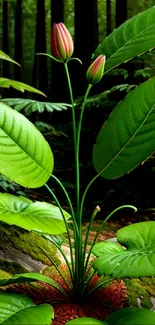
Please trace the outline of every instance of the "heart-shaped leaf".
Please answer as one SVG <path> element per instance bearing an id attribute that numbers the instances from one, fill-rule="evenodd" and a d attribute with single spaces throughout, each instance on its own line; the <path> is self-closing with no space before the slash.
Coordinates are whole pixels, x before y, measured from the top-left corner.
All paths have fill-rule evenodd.
<path id="1" fill-rule="evenodd" d="M 15 275 L 9 278 L 0 280 L 0 286 L 4 286 L 12 284 L 23 283 L 35 282 L 40 281 L 48 284 L 52 286 L 62 293 L 63 295 L 67 296 L 67 294 L 61 286 L 52 279 L 46 276 L 39 273 L 33 273 L 29 272 L 31 273 L 27 273 L 19 274 Z"/>
<path id="2" fill-rule="evenodd" d="M 23 197 L 18 197 L 10 194 L 4 193 L 0 193 L 0 220 L 8 224 L 12 225 L 12 224 L 27 230 L 30 231 L 35 230 L 41 233 L 50 234 L 60 234 L 66 232 L 66 229 L 64 221 L 59 208 L 51 204 L 44 202 L 37 201 L 35 202 L 32 201 Z M 66 211 L 62 210 L 66 221 L 70 216 Z"/>
<path id="3" fill-rule="evenodd" d="M 138 88 L 133 90 L 130 94 L 126 96 L 124 100 L 117 105 L 110 115 L 108 120 L 105 122 L 98 135 L 96 143 L 93 153 L 93 160 L 95 168 L 100 175 L 105 178 L 110 179 L 118 178 L 128 172 L 147 159 L 155 150 L 155 77 L 141 84 Z"/>
<path id="4" fill-rule="evenodd" d="M 48 305 L 49 304 L 44 304 L 36 306 L 31 299 L 23 295 L 15 293 L 0 293 L 0 324 L 7 325 L 26 325 L 50 325 L 52 319 L 54 315 L 52 306 Z"/>
<path id="5" fill-rule="evenodd" d="M 144 308 L 132 308 L 126 307 L 128 308 L 123 308 L 110 314 L 106 319 L 107 324 L 110 325 L 153 325 L 155 324 L 155 312 L 149 310 Z"/>
<path id="6" fill-rule="evenodd" d="M 143 222 L 137 223 L 124 227 L 117 232 L 117 237 L 118 243 L 122 244 L 122 247 L 117 244 L 108 242 L 101 242 L 96 244 L 93 249 L 93 254 L 99 258 L 94 262 L 93 267 L 98 273 L 100 276 L 103 275 L 111 276 L 116 278 L 129 277 L 154 276 L 155 274 L 155 221 L 149 221 L 147 222 Z"/>
<path id="7" fill-rule="evenodd" d="M 53 169 L 53 156 L 49 145 L 42 135 L 28 119 L 23 116 L 23 115 L 12 109 L 4 103 L 0 103 L 0 173 L 19 184 L 26 187 L 35 188 L 39 187 L 45 184 L 49 178 Z"/>
<path id="8" fill-rule="evenodd" d="M 107 59 L 105 66 L 105 74 L 109 71 L 120 64 L 129 60 L 154 48 L 155 46 L 155 32 L 154 34 L 155 26 L 155 7 L 152 7 L 147 10 L 131 18 L 116 29 L 108 36 L 105 39 L 97 48 L 93 56 L 94 59 L 101 54 L 105 55 Z"/>

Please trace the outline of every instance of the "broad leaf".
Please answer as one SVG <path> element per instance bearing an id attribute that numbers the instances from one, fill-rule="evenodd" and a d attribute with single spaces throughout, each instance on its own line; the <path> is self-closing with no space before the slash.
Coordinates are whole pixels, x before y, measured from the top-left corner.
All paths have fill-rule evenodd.
<path id="1" fill-rule="evenodd" d="M 25 90 L 31 92 L 36 93 L 38 94 L 46 97 L 46 95 L 44 93 L 33 87 L 21 82 L 9 79 L 0 77 L 0 87 L 5 88 L 9 88 L 11 87 L 21 92 L 24 92 Z"/>
<path id="2" fill-rule="evenodd" d="M 9 61 L 10 62 L 16 64 L 20 66 L 20 64 L 19 64 L 15 61 L 12 59 L 6 54 L 2 51 L 0 49 L 0 59 Z"/>
<path id="3" fill-rule="evenodd" d="M 58 290 L 59 291 L 66 296 L 67 296 L 67 294 L 61 286 L 52 279 L 46 276 L 39 273 L 25 273 L 21 274 L 18 274 L 11 277 L 7 279 L 0 280 L 0 286 L 4 286 L 12 284 L 22 283 L 35 282 L 40 281 L 48 284 L 52 286 Z"/>
<path id="4" fill-rule="evenodd" d="M 93 160 L 95 168 L 100 175 L 105 178 L 110 179 L 118 178 L 128 172 L 147 159 L 155 150 L 155 77 L 142 84 L 125 97 L 125 99 L 117 105 L 110 115 L 108 119 L 104 124 L 99 133 L 94 147 L 93 156 Z"/>
<path id="5" fill-rule="evenodd" d="M 151 7 L 151 8 L 133 17 L 124 23 L 116 29 L 108 36 L 105 39 L 97 48 L 92 58 L 96 58 L 98 55 L 103 54 L 106 56 L 107 60 L 105 66 L 105 71 L 106 73 L 112 69 L 120 64 L 129 60 L 136 56 L 144 53 L 155 47 L 155 32 L 154 34 L 155 26 L 155 7 Z"/>
<path id="6" fill-rule="evenodd" d="M 19 197 L 6 193 L 0 193 L 0 221 L 4 222 L 11 225 L 15 225 L 29 231 L 35 230 L 41 233 L 52 234 L 60 234 L 66 232 L 65 224 L 59 208 L 51 204 L 44 202 L 36 201 L 34 202 L 23 197 Z M 66 220 L 71 216 L 67 212 L 63 210 L 64 216 Z"/>
<path id="7" fill-rule="evenodd" d="M 136 308 L 126 307 L 128 308 L 123 308 L 110 314 L 106 319 L 107 324 L 110 325 L 127 325 L 125 324 L 132 325 L 154 325 L 155 323 L 155 312 L 149 310 L 144 308 Z"/>
<path id="8" fill-rule="evenodd" d="M 81 317 L 83 318 L 78 318 L 71 320 L 65 324 L 68 325 L 75 325 L 73 324 L 82 325 L 108 325 L 108 324 L 104 322 L 93 318 L 87 317 Z"/>
<path id="9" fill-rule="evenodd" d="M 19 184 L 26 187 L 35 188 L 39 187 L 45 184 L 49 178 L 53 169 L 53 156 L 49 144 L 47 143 L 42 135 L 29 120 L 19 113 L 3 103 L 0 103 L 0 173 Z"/>
<path id="10" fill-rule="evenodd" d="M 51 324 L 51 321 L 54 316 L 53 310 L 52 306 L 48 305 L 49 304 L 44 304 L 36 306 L 31 299 L 23 295 L 15 293 L 0 293 L 0 324 L 7 325 L 26 325 L 46 325 Z"/>
<path id="11" fill-rule="evenodd" d="M 25 115 L 28 116 L 33 112 L 39 111 L 37 112 L 41 113 L 47 111 L 51 113 L 56 110 L 56 111 L 60 111 L 67 110 L 67 108 L 71 106 L 70 104 L 62 103 L 53 103 L 40 101 L 30 100 L 32 99 L 13 98 L 6 98 L 0 100 L 5 103 L 11 107 L 19 111 L 23 110 Z"/>
<path id="12" fill-rule="evenodd" d="M 129 277 L 135 277 L 135 278 L 143 276 L 155 276 L 155 221 L 149 221 L 147 222 L 143 222 L 137 223 L 124 227 L 117 232 L 117 237 L 118 243 L 123 246 L 119 246 L 118 244 L 107 242 L 101 242 L 96 244 L 93 249 L 93 254 L 99 258 L 94 262 L 93 267 L 98 273 L 100 276 L 103 275 L 111 276 L 116 278 Z"/>

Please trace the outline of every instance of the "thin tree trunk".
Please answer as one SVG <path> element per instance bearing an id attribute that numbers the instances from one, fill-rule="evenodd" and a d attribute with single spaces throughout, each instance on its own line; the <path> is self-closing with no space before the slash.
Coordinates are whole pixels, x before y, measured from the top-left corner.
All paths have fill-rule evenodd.
<path id="1" fill-rule="evenodd" d="M 109 35 L 111 33 L 112 29 L 112 24 L 111 17 L 112 19 L 111 14 L 112 16 L 111 7 L 111 0 L 107 0 L 106 3 L 106 11 L 107 25 L 107 35 Z"/>
<path id="2" fill-rule="evenodd" d="M 77 66 L 76 77 L 76 81 L 82 79 L 78 85 L 78 90 L 76 87 L 76 95 L 78 96 L 82 94 L 84 90 L 82 89 L 84 88 L 86 84 L 85 79 L 85 72 L 90 64 L 92 55 L 94 51 L 98 44 L 98 23 L 97 4 L 97 0 L 85 0 L 83 1 L 79 0 L 75 0 L 75 56 L 81 59 L 83 63 L 82 69 Z M 81 71 L 83 68 L 83 77 L 81 78 Z"/>
<path id="3" fill-rule="evenodd" d="M 67 91 L 66 86 L 67 88 L 63 64 L 60 64 L 52 60 L 51 65 L 51 96 L 53 101 L 65 101 L 66 99 L 66 95 Z M 54 23 L 64 22 L 64 0 L 51 0 L 51 28 Z M 61 92 L 60 90 L 61 88 Z"/>
<path id="4" fill-rule="evenodd" d="M 3 1 L 3 51 L 7 54 L 9 55 L 9 41 L 8 24 L 8 1 L 4 0 Z M 2 65 L 3 77 L 9 77 L 9 65 L 7 61 L 3 60 Z"/>
<path id="5" fill-rule="evenodd" d="M 45 15 L 45 1 L 43 0 L 37 0 L 37 8 L 36 25 L 36 29 L 35 50 L 35 54 L 37 53 L 46 53 L 46 36 Z M 33 85 L 38 88 L 46 94 L 48 93 L 48 75 L 47 60 L 46 56 L 41 55 L 37 56 L 35 55 L 33 69 Z"/>
<path id="6" fill-rule="evenodd" d="M 17 80 L 23 80 L 23 61 L 24 63 L 23 54 L 23 26 L 22 7 L 22 0 L 18 0 L 16 1 L 15 16 L 15 56 L 14 56 L 16 61 L 21 65 L 21 68 L 16 65 L 15 64 L 14 71 L 14 78 Z"/>
<path id="7" fill-rule="evenodd" d="M 127 20 L 127 0 L 116 0 L 116 27 L 120 26 L 121 24 Z"/>

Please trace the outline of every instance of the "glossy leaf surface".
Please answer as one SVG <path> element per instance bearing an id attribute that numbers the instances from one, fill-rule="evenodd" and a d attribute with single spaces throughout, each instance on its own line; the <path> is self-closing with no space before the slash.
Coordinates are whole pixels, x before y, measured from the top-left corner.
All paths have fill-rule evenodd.
<path id="1" fill-rule="evenodd" d="M 41 233 L 52 234 L 60 234 L 65 232 L 66 228 L 59 208 L 52 204 L 44 202 L 36 201 L 34 202 L 24 197 L 18 197 L 10 194 L 4 193 L 0 193 L 0 221 L 7 223 L 11 225 L 15 225 L 29 231 L 35 230 Z M 71 216 L 67 212 L 63 210 L 64 215 L 66 220 Z"/>
<path id="2" fill-rule="evenodd" d="M 145 11 L 134 16 L 128 20 L 116 29 L 108 36 L 105 39 L 97 48 L 93 56 L 95 58 L 102 54 L 106 56 L 105 73 L 111 70 L 115 67 L 137 56 L 146 52 L 155 47 L 155 32 L 154 34 L 155 26 L 155 6 Z"/>
<path id="3" fill-rule="evenodd" d="M 119 177 L 130 171 L 143 162 L 155 151 L 155 77 L 142 84 L 125 97 L 125 99 L 117 105 L 110 115 L 108 119 L 104 124 L 97 137 L 96 144 L 94 145 L 93 156 L 93 160 L 96 171 L 103 177 L 109 179 L 114 179 Z"/>
<path id="4" fill-rule="evenodd" d="M 123 308 L 110 314 L 106 319 L 107 324 L 110 325 L 153 325 L 155 324 L 155 312 L 149 310 L 144 308 L 134 308 L 128 307 L 130 308 Z"/>
<path id="5" fill-rule="evenodd" d="M 149 221 L 147 222 L 141 222 L 137 223 L 124 227 L 117 232 L 117 238 L 119 245 L 114 243 L 106 242 L 101 242 L 96 244 L 93 249 L 93 254 L 99 258 L 94 262 L 93 267 L 98 273 L 100 276 L 103 275 L 111 276 L 115 278 L 130 277 L 137 278 L 143 276 L 155 276 L 155 221 Z"/>
<path id="6" fill-rule="evenodd" d="M 50 325 L 52 319 L 54 315 L 52 306 L 48 305 L 49 304 L 44 304 L 36 306 L 31 299 L 23 295 L 15 293 L 0 293 L 0 324 L 7 325 L 26 325 Z"/>
<path id="7" fill-rule="evenodd" d="M 53 169 L 53 156 L 49 145 L 42 135 L 29 120 L 19 113 L 3 103 L 0 103 L 0 173 L 19 184 L 26 187 L 35 188 L 39 187 L 45 184 L 49 178 L 51 173 Z"/>
<path id="8" fill-rule="evenodd" d="M 46 276 L 39 273 L 30 273 L 32 272 L 28 273 L 18 274 L 6 279 L 0 280 L 0 286 L 4 286 L 12 284 L 20 283 L 24 283 L 35 282 L 40 281 L 48 284 L 52 286 L 65 295 L 67 295 L 61 286 L 52 279 Z"/>

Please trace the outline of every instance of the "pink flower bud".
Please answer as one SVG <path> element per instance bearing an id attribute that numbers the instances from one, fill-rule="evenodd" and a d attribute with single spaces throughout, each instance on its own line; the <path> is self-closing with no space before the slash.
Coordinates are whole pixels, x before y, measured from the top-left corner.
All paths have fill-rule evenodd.
<path id="1" fill-rule="evenodd" d="M 63 23 L 59 22 L 61 23 L 55 24 L 53 24 L 51 32 L 51 41 L 52 53 L 55 58 L 61 61 L 66 62 L 72 56 L 74 47 L 73 46 L 73 41 L 71 36 L 68 30 Z"/>
<path id="2" fill-rule="evenodd" d="M 90 66 L 87 71 L 86 77 L 88 82 L 90 83 L 88 84 L 94 84 L 99 82 L 103 76 L 104 72 L 104 69 L 106 57 L 103 55 L 101 55 L 97 57 Z"/>

